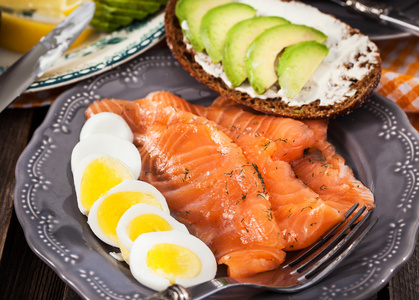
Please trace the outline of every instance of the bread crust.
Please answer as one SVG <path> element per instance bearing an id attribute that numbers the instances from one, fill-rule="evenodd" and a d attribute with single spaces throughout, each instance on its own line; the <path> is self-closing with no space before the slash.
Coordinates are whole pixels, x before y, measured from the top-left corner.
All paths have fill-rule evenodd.
<path id="1" fill-rule="evenodd" d="M 175 14 L 176 4 L 178 0 L 169 0 L 165 13 L 165 26 L 167 39 L 167 43 L 172 52 L 184 69 L 188 72 L 196 79 L 218 93 L 225 96 L 229 99 L 264 113 L 285 117 L 291 117 L 297 119 L 312 119 L 333 118 L 340 115 L 346 114 L 361 106 L 365 101 L 371 97 L 379 82 L 381 77 L 381 60 L 378 51 L 376 56 L 377 60 L 375 63 L 369 63 L 370 71 L 365 77 L 358 81 L 351 83 L 351 88 L 356 91 L 354 95 L 344 101 L 337 102 L 333 105 L 325 106 L 320 106 L 320 99 L 309 104 L 301 106 L 290 106 L 279 98 L 272 98 L 264 99 L 251 97 L 250 95 L 228 87 L 221 78 L 212 76 L 203 69 L 200 64 L 196 62 L 194 58 L 195 52 L 192 48 L 189 50 L 184 42 L 183 33 L 178 20 Z M 348 27 L 351 34 L 361 34 L 358 30 Z"/>

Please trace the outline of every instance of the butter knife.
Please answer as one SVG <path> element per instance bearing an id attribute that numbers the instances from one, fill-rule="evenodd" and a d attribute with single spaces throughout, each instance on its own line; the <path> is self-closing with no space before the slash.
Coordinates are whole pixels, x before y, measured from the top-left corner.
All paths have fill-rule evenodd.
<path id="1" fill-rule="evenodd" d="M 63 54 L 89 24 L 93 16 L 95 9 L 95 4 L 92 0 L 83 3 L 61 22 L 48 34 L 41 39 L 40 42 L 5 70 L 0 76 L 0 112 L 2 111 L 31 85 L 37 79 L 44 74 L 47 69 Z"/>
<path id="2" fill-rule="evenodd" d="M 383 24 L 392 26 L 403 30 L 419 36 L 419 19 L 411 17 L 396 9 L 392 6 L 388 4 L 372 0 L 330 0 L 346 8 L 351 11 L 375 20 L 379 21 Z"/>

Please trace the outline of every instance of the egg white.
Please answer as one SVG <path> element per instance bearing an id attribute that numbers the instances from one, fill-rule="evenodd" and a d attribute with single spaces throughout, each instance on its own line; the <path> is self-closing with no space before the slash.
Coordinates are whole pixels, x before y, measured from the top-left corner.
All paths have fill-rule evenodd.
<path id="1" fill-rule="evenodd" d="M 217 264 L 215 258 L 208 246 L 199 239 L 187 233 L 174 230 L 175 231 L 168 231 L 144 233 L 137 238 L 133 244 L 130 253 L 130 269 L 133 275 L 140 283 L 157 291 L 163 290 L 171 284 L 169 280 L 159 276 L 149 268 L 146 261 L 148 253 L 153 246 L 162 243 L 169 243 L 187 248 L 197 255 L 201 263 L 201 272 L 194 278 L 186 279 L 178 278 L 174 282 L 186 287 L 192 286 L 212 279 L 216 276 Z"/>
<path id="2" fill-rule="evenodd" d="M 98 134 L 102 133 L 116 136 L 127 140 L 132 143 L 134 136 L 129 126 L 126 122 L 120 115 L 110 112 L 103 112 L 96 114 L 92 115 L 85 123 L 82 128 L 80 134 L 80 141 L 94 134 Z"/>
<path id="3" fill-rule="evenodd" d="M 150 207 L 157 210 L 157 212 L 160 212 L 170 216 L 168 213 L 169 209 L 166 201 L 163 195 L 153 186 L 145 182 L 137 180 L 126 180 L 112 188 L 97 200 L 93 205 L 90 210 L 88 217 L 88 223 L 94 234 L 100 239 L 104 242 L 110 245 L 117 247 L 119 246 L 118 241 L 113 239 L 103 232 L 99 224 L 101 218 L 104 218 L 98 212 L 101 206 L 106 200 L 109 196 L 114 195 L 121 192 L 139 192 L 146 195 L 152 196 L 156 200 L 156 204 L 160 206 L 160 207 L 149 205 L 151 204 L 145 204 L 138 202 L 147 207 Z M 119 212 L 121 209 L 121 207 L 125 203 L 115 203 L 120 205 L 120 207 L 114 207 L 113 213 Z M 134 207 L 131 206 L 127 209 L 129 210 Z M 120 216 L 122 217 L 126 211 Z M 134 204 L 135 206 L 140 204 Z M 115 231 L 116 229 L 116 224 L 115 225 Z"/>
<path id="4" fill-rule="evenodd" d="M 153 206 L 145 204 L 136 204 L 130 208 L 123 214 L 118 223 L 116 230 L 122 252 L 123 257 L 129 264 L 129 253 L 131 250 L 134 241 L 130 239 L 130 238 L 127 232 L 127 228 L 133 219 L 141 215 L 148 214 L 153 214 L 158 216 L 166 220 L 173 229 L 187 233 L 189 233 L 185 225 L 179 222 L 170 215 L 168 210 L 163 211 Z"/>
<path id="5" fill-rule="evenodd" d="M 86 157 L 92 154 L 102 153 L 115 158 L 123 162 L 131 171 L 135 180 L 139 177 L 141 170 L 141 157 L 137 149 L 134 144 L 125 139 L 107 134 L 100 133 L 91 135 L 78 142 L 73 149 L 71 156 L 71 170 L 74 172 L 77 165 Z"/>

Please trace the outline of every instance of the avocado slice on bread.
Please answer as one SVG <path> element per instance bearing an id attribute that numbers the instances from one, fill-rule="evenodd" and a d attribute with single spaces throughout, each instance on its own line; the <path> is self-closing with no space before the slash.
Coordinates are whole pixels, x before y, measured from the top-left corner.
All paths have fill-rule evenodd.
<path id="1" fill-rule="evenodd" d="M 177 2 L 176 8 L 174 12 L 179 20 L 179 22 L 186 37 L 196 51 L 200 52 L 204 50 L 204 46 L 201 39 L 200 29 L 203 16 L 211 9 L 217 6 L 231 2 L 233 0 L 184 0 Z"/>
<path id="2" fill-rule="evenodd" d="M 210 9 L 203 17 L 200 29 L 201 38 L 206 51 L 214 63 L 218 63 L 222 60 L 225 42 L 227 33 L 231 27 L 240 21 L 254 17 L 257 11 L 252 7 L 241 3 L 233 2 Z"/>
<path id="3" fill-rule="evenodd" d="M 245 59 L 247 50 L 255 38 L 269 28 L 280 25 L 289 23 L 289 21 L 281 17 L 269 16 L 258 16 L 256 17 L 244 20 L 236 24 L 228 31 L 225 42 L 225 46 L 222 61 L 224 70 L 227 76 L 233 87 L 237 87 L 245 81 L 248 76 L 245 64 Z"/>
<path id="4" fill-rule="evenodd" d="M 263 0 L 259 2 L 239 1 L 250 5 L 259 10 L 255 17 L 246 19 L 233 25 L 226 35 L 221 63 L 214 64 L 203 47 L 199 52 L 184 31 L 183 21 L 176 16 L 176 4 L 187 0 L 170 0 L 166 7 L 165 22 L 168 45 L 185 70 L 198 80 L 217 92 L 231 100 L 265 113 L 300 119 L 314 119 L 334 117 L 350 112 L 369 98 L 378 84 L 381 74 L 381 61 L 377 46 L 360 32 L 332 16 L 325 14 L 310 6 L 299 1 L 277 0 Z M 248 53 L 251 46 L 246 51 L 245 60 L 239 59 L 248 68 L 235 79 L 235 70 L 240 68 L 234 61 L 237 55 L 227 55 L 231 43 L 235 49 L 232 53 L 244 52 L 240 43 L 235 44 L 233 31 L 239 23 L 249 22 L 248 29 L 255 27 L 250 20 L 269 16 L 276 17 L 281 17 L 291 21 L 287 24 L 267 26 L 252 36 L 250 44 L 254 43 L 259 36 L 275 27 L 286 26 L 299 27 L 300 34 L 290 33 L 288 42 L 274 41 L 267 42 L 276 45 L 265 70 L 259 73 L 250 74 L 252 62 L 256 65 L 258 61 Z M 318 64 L 319 54 L 311 51 L 301 51 L 306 60 L 297 62 L 291 77 L 287 80 L 283 78 L 290 76 L 283 71 L 279 72 L 279 66 L 291 66 L 291 60 L 280 61 L 287 49 L 303 41 L 316 41 L 328 49 L 328 53 Z M 270 82 L 275 78 L 271 87 L 262 84 L 262 88 L 251 85 L 253 75 L 264 80 L 266 75 Z M 317 78 L 308 78 L 296 74 L 314 74 L 311 68 L 318 68 L 322 66 L 321 72 L 315 73 Z M 312 36 L 307 39 L 301 31 L 311 32 Z M 265 53 L 269 47 L 260 47 L 260 53 Z M 292 87 L 290 92 L 285 90 L 295 83 L 298 88 Z M 263 62 L 264 54 L 256 55 Z M 228 60 L 233 56 L 233 64 Z M 310 73 L 306 70 L 310 65 Z M 277 48 L 277 43 L 283 45 Z M 311 18 L 304 18 L 305 14 Z M 198 2 L 207 0 L 194 0 Z M 278 74 L 282 77 L 280 82 Z M 304 38 L 293 38 L 299 36 Z"/>
<path id="5" fill-rule="evenodd" d="M 252 43 L 248 49 L 245 60 L 246 68 L 251 86 L 258 94 L 262 94 L 278 80 L 278 77 L 275 71 L 275 62 L 278 55 L 287 47 L 300 42 L 314 40 L 320 42 L 325 41 L 327 37 L 325 34 L 309 26 L 292 24 L 285 24 L 268 29 L 258 36 Z M 300 64 L 294 64 L 293 67 L 298 69 Z M 310 55 L 307 59 L 308 60 L 312 59 Z"/>
<path id="6" fill-rule="evenodd" d="M 279 61 L 277 69 L 278 78 L 278 82 L 285 95 L 289 98 L 293 98 L 297 95 L 328 53 L 328 48 L 323 44 L 316 41 L 306 41 L 291 46 L 285 49 Z"/>

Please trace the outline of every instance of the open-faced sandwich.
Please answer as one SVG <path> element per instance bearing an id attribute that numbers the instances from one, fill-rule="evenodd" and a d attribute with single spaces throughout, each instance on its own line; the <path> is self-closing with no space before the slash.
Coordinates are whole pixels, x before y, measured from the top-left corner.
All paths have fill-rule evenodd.
<path id="1" fill-rule="evenodd" d="M 381 73 L 381 59 L 376 45 L 360 32 L 330 15 L 324 14 L 315 8 L 297 1 L 275 0 L 252 1 L 248 0 L 170 0 L 166 9 L 165 21 L 168 45 L 183 67 L 196 79 L 227 98 L 265 113 L 301 119 L 315 119 L 333 117 L 347 113 L 358 107 L 371 96 L 380 79 Z"/>

